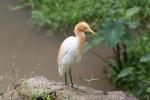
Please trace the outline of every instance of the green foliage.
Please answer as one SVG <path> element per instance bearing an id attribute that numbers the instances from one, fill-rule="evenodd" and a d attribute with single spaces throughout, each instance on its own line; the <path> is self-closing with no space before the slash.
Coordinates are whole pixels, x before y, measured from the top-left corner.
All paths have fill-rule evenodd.
<path id="1" fill-rule="evenodd" d="M 117 78 L 122 78 L 127 76 L 131 74 L 132 74 L 134 68 L 130 67 L 132 68 L 129 67 L 127 68 L 125 68 L 120 71 L 117 76 Z"/>
<path id="2" fill-rule="evenodd" d="M 32 21 L 34 24 L 38 24 L 40 26 L 48 26 L 49 30 L 53 32 L 57 32 L 61 31 L 61 32 L 65 31 L 66 32 L 72 30 L 72 29 L 76 23 L 83 20 L 86 21 L 96 30 L 103 24 L 107 17 L 111 17 L 111 19 L 115 20 L 122 17 L 122 18 L 127 19 L 131 21 L 139 21 L 145 19 L 143 20 L 147 20 L 143 22 L 148 26 L 148 21 L 150 21 L 150 1 L 148 0 L 115 0 L 117 1 L 111 0 L 21 0 L 21 5 L 18 6 L 20 7 L 16 7 L 16 9 L 21 8 L 25 6 L 27 6 L 31 7 L 32 11 Z"/>
<path id="3" fill-rule="evenodd" d="M 146 92 L 150 93 L 150 87 L 148 87 L 146 91 Z"/>
<path id="4" fill-rule="evenodd" d="M 124 32 L 125 28 L 124 25 L 123 25 L 121 20 L 118 20 L 114 22 L 112 20 L 108 19 L 108 21 L 107 19 L 103 26 L 103 29 L 101 30 L 101 34 L 104 38 L 104 42 L 106 43 L 108 47 L 112 47 L 111 48 L 115 46 L 117 42 L 118 43 L 121 42 L 121 37 L 123 37 L 123 35 L 125 31 Z"/>
<path id="5" fill-rule="evenodd" d="M 133 7 L 131 8 L 126 11 L 126 15 L 125 16 L 126 18 L 130 18 L 134 15 L 139 12 L 140 8 L 141 7 Z"/>
<path id="6" fill-rule="evenodd" d="M 130 33 L 131 32 L 127 32 L 126 29 L 135 29 L 139 27 L 139 23 L 138 22 L 134 22 L 128 21 L 122 18 L 120 18 L 114 21 L 112 19 L 108 18 L 107 17 L 103 24 L 101 29 L 97 32 L 100 32 L 92 41 L 91 43 L 87 43 L 85 46 L 86 51 L 93 47 L 100 45 L 102 43 L 104 43 L 108 46 L 106 47 L 113 48 L 115 47 L 117 43 L 123 43 L 129 46 L 131 45 L 131 41 L 133 38 Z"/>
<path id="7" fill-rule="evenodd" d="M 46 90 L 41 93 L 35 93 L 31 98 L 31 100 L 54 100 L 55 98 L 55 97 L 54 93 Z"/>
<path id="8" fill-rule="evenodd" d="M 114 85 L 118 87 L 120 87 L 126 91 L 127 91 L 140 98 L 141 99 L 145 99 L 146 97 L 149 93 L 150 81 L 149 57 L 150 49 L 149 45 L 150 41 L 148 38 L 150 35 L 147 34 L 143 36 L 142 35 L 136 40 L 134 39 L 132 34 L 144 33 L 148 32 L 149 34 L 150 30 L 145 27 L 148 23 L 143 20 L 150 20 L 146 17 L 142 19 L 141 15 L 143 15 L 143 12 L 140 11 L 142 11 L 144 6 L 140 6 L 134 2 L 136 6 L 132 7 L 129 7 L 126 11 L 125 9 L 125 14 L 120 15 L 116 17 L 116 13 L 110 13 L 111 19 L 110 17 L 106 17 L 103 23 L 98 31 L 98 36 L 94 38 L 94 39 L 91 43 L 86 45 L 88 48 L 85 49 L 89 49 L 102 43 L 105 43 L 108 47 L 113 49 L 115 57 L 106 61 L 106 63 L 110 66 L 111 70 L 112 71 L 108 73 L 110 76 Z M 149 14 L 144 13 L 147 17 Z M 147 3 L 143 5 L 147 6 Z"/>
<path id="9" fill-rule="evenodd" d="M 148 54 L 147 54 L 142 57 L 141 56 L 140 62 L 146 62 L 150 61 L 150 53 Z"/>
<path id="10" fill-rule="evenodd" d="M 119 72 L 120 73 L 113 72 L 113 74 L 111 76 L 112 79 L 114 84 L 117 86 L 120 86 L 125 90 L 129 92 L 129 91 L 138 97 L 144 100 L 149 93 L 150 81 L 150 55 L 149 57 L 150 49 L 150 38 L 147 37 L 150 37 L 149 33 L 147 33 L 140 37 L 136 40 L 134 40 L 132 47 L 128 48 L 127 50 L 128 56 L 128 60 L 126 61 L 122 61 L 122 67 Z M 114 58 L 114 60 L 113 63 L 117 63 Z M 117 67 L 119 67 L 118 64 L 114 64 Z"/>
<path id="11" fill-rule="evenodd" d="M 121 5 L 115 8 L 113 8 L 107 13 L 110 15 L 105 18 L 103 23 L 98 31 L 99 35 L 91 42 L 93 44 L 86 45 L 91 48 L 98 45 L 102 43 L 105 43 L 108 47 L 113 49 L 115 57 L 111 59 L 107 60 L 109 62 L 105 62 L 110 66 L 111 69 L 108 74 L 112 80 L 113 84 L 118 87 L 120 87 L 124 90 L 129 92 L 138 97 L 141 99 L 146 99 L 146 96 L 149 95 L 150 79 L 150 55 L 149 57 L 150 49 L 150 39 L 147 37 L 150 37 L 149 32 L 150 32 L 150 28 L 146 28 L 149 24 L 148 20 L 150 20 L 148 16 L 150 16 L 149 12 L 145 11 L 146 9 L 150 9 L 150 2 L 148 1 L 144 1 L 136 0 L 136 3 L 134 0 L 127 3 L 128 0 L 121 3 L 122 5 L 123 3 L 124 7 Z M 147 31 L 147 34 L 141 37 L 141 36 L 136 40 L 134 40 L 133 36 L 130 34 L 137 33 L 146 33 Z M 120 13 L 123 12 L 125 13 Z"/>

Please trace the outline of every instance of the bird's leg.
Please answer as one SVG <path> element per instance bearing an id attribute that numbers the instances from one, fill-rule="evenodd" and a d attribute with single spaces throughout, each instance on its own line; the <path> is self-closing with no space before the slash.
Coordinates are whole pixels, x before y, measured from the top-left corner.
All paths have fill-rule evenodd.
<path id="1" fill-rule="evenodd" d="M 65 84 L 68 85 L 67 80 L 67 73 L 65 73 Z"/>
<path id="2" fill-rule="evenodd" d="M 71 85 L 72 89 L 73 87 L 73 82 L 71 73 L 71 69 L 69 70 L 69 74 Z"/>

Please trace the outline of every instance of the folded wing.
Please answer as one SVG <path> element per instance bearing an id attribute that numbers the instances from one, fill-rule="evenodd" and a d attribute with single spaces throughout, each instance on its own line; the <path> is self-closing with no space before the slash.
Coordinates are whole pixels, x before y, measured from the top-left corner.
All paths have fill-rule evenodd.
<path id="1" fill-rule="evenodd" d="M 61 45 L 58 55 L 58 60 L 59 72 L 60 76 L 63 76 L 65 72 L 68 72 L 70 68 L 71 68 L 74 63 L 76 63 L 76 61 L 79 56 L 78 51 L 78 47 L 77 49 L 78 45 L 78 42 L 76 37 L 72 36 L 71 36 L 66 39 L 64 41 Z"/>

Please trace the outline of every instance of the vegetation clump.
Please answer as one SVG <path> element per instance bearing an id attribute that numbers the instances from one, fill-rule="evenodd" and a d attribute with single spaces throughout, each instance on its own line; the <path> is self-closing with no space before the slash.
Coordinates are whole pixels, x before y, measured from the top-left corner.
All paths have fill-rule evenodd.
<path id="1" fill-rule="evenodd" d="M 44 91 L 41 93 L 36 93 L 32 95 L 31 100 L 55 100 L 56 98 L 56 94 L 55 93 L 57 92 Z"/>
<path id="2" fill-rule="evenodd" d="M 133 41 L 132 47 L 128 47 L 127 50 L 127 56 L 126 60 L 120 57 L 123 57 L 123 54 L 120 54 L 120 56 L 118 56 L 121 62 L 119 63 L 115 58 L 111 59 L 108 60 L 108 63 L 115 67 L 118 70 L 116 71 L 112 70 L 108 73 L 110 76 L 114 85 L 121 88 L 129 93 L 131 93 L 140 98 L 141 99 L 146 100 L 144 99 L 149 98 L 150 90 L 149 92 L 150 86 L 150 68 L 149 70 L 150 64 L 150 41 L 149 34 L 150 33 L 146 34 Z M 122 48 L 120 48 L 120 50 L 125 50 Z"/>
<path id="3" fill-rule="evenodd" d="M 102 25 L 107 17 L 112 17 L 110 18 L 114 20 L 117 19 L 121 17 L 134 21 L 138 21 L 134 23 L 130 23 L 130 25 L 133 25 L 137 23 L 141 23 L 149 27 L 148 23 L 150 20 L 150 1 L 148 0 L 116 0 L 118 1 L 110 0 L 64 0 L 21 0 L 21 5 L 18 6 L 13 9 L 16 9 L 28 6 L 32 9 L 31 14 L 32 21 L 34 24 L 38 24 L 40 27 L 45 26 L 47 26 L 51 32 L 51 33 L 56 32 L 67 32 L 71 30 L 76 23 L 83 20 L 89 23 L 96 30 Z M 134 17 L 131 16 L 135 15 L 134 16 Z"/>

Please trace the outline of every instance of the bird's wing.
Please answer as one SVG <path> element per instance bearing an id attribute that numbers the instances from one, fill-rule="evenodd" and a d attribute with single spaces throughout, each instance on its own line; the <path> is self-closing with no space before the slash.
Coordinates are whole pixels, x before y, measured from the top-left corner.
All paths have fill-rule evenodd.
<path id="1" fill-rule="evenodd" d="M 58 57 L 58 63 L 60 67 L 60 63 L 70 63 L 68 62 L 72 63 L 71 62 L 70 60 L 74 59 L 75 55 L 74 57 L 75 53 L 74 55 L 76 48 L 77 50 L 77 46 L 78 42 L 77 44 L 77 38 L 73 36 L 71 36 L 69 37 L 63 41 L 63 44 L 62 42 L 61 46 L 59 50 Z"/>

